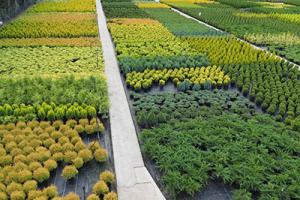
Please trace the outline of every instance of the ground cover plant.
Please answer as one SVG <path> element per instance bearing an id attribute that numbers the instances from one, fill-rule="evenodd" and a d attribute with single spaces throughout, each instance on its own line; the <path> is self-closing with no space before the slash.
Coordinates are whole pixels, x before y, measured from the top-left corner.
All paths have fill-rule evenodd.
<path id="1" fill-rule="evenodd" d="M 63 1 L 45 1 L 37 4 L 31 7 L 28 12 L 34 12 L 32 13 L 43 12 L 95 12 L 95 1 L 91 0 L 65 0 Z"/>
<path id="2" fill-rule="evenodd" d="M 234 185 L 239 189 L 243 189 L 247 192 L 242 195 L 243 199 L 247 196 L 253 196 L 250 194 L 259 194 L 259 199 L 278 199 L 282 197 L 285 199 L 295 199 L 299 198 L 299 181 L 297 177 L 299 163 L 299 159 L 297 155 L 299 150 L 299 134 L 280 123 L 276 123 L 273 119 L 265 115 L 256 116 L 246 120 L 235 114 L 231 114 L 211 115 L 206 112 L 206 116 L 202 116 L 188 121 L 165 124 L 157 128 L 144 130 L 141 134 L 144 145 L 144 151 L 153 158 L 158 168 L 163 174 L 162 180 L 165 184 L 168 191 L 175 196 L 183 192 L 192 194 L 205 186 L 209 180 L 222 180 L 225 184 Z"/>
<path id="3" fill-rule="evenodd" d="M 103 71 L 103 66 L 101 65 L 97 66 L 96 60 L 98 53 L 100 59 L 99 62 L 102 62 L 101 55 L 101 51 L 96 47 L 29 47 L 15 48 L 17 47 L 10 47 L 8 48 L 0 48 L 0 76 L 7 75 L 5 76 L 26 75 L 36 75 L 37 73 L 40 75 L 45 75 L 68 74 L 97 73 L 101 74 Z M 17 55 L 18 59 L 14 60 Z"/>
<path id="4" fill-rule="evenodd" d="M 149 64 L 151 62 L 156 63 L 156 58 L 161 61 L 160 57 L 165 56 L 169 57 L 173 57 L 182 56 L 186 56 L 193 61 L 193 57 L 197 55 L 196 51 L 191 48 L 187 42 L 182 41 L 174 36 L 171 32 L 156 20 L 146 19 L 113 19 L 109 21 L 108 26 L 111 33 L 114 41 L 116 45 L 116 50 L 120 63 L 124 60 L 134 58 L 148 59 Z M 153 66 L 157 64 L 152 64 Z M 123 66 L 123 64 L 119 65 Z"/>
<path id="5" fill-rule="evenodd" d="M 207 27 L 207 26 L 200 24 L 196 22 L 183 17 L 171 10 L 167 8 L 153 8 L 143 7 L 143 3 L 139 3 L 140 7 L 146 8 L 145 9 L 146 13 L 148 13 L 150 17 L 159 21 L 175 35 L 179 36 L 190 35 L 188 36 L 195 35 L 223 35 L 224 33 L 215 30 Z"/>
<path id="6" fill-rule="evenodd" d="M 191 90 L 184 92 L 168 92 L 153 94 L 144 93 L 144 94 L 134 92 L 130 92 L 130 96 L 133 101 L 133 108 L 139 126 L 143 128 L 149 128 L 158 126 L 163 123 L 171 123 L 179 121 L 183 121 L 203 115 L 219 115 L 223 112 L 229 112 L 238 114 L 244 118 L 249 118 L 256 113 L 255 104 L 250 102 L 236 91 L 230 91 L 216 89 L 212 90 L 203 90 L 195 91 Z M 211 106 L 214 109 L 210 109 Z"/>
<path id="7" fill-rule="evenodd" d="M 86 163 L 97 157 L 99 151 L 104 152 L 103 156 L 107 154 L 106 150 L 98 143 L 93 142 L 89 144 L 85 144 L 79 134 L 92 134 L 99 131 L 99 120 L 95 118 L 90 120 L 86 119 L 74 120 L 68 120 L 65 124 L 61 121 L 56 121 L 52 123 L 45 121 L 31 121 L 27 123 L 19 122 L 16 124 L 12 123 L 5 125 L 0 125 L 1 149 L 0 169 L 1 179 L 0 184 L 2 189 L 0 193 L 1 198 L 20 199 L 31 199 L 42 198 L 58 199 L 58 195 L 57 188 L 52 185 L 41 190 L 37 189 L 43 182 L 49 178 L 50 172 L 56 169 L 58 165 L 63 163 L 66 165 L 61 175 L 67 179 L 73 178 L 77 174 L 79 169 Z M 105 171 L 100 176 L 107 189 L 103 192 L 103 196 L 109 193 L 108 185 L 114 182 L 114 176 L 111 172 Z M 76 194 L 70 193 L 63 199 L 68 199 L 68 196 L 74 196 L 69 199 L 80 199 Z M 104 158 L 100 163 L 105 162 Z"/>
<path id="8" fill-rule="evenodd" d="M 93 137 L 100 141 L 100 134 L 105 131 L 104 124 L 96 117 L 104 117 L 109 108 L 106 80 L 103 73 L 102 53 L 99 43 L 95 12 L 95 1 L 87 0 L 73 0 L 53 1 L 41 1 L 0 30 L 0 80 L 1 84 L 0 95 L 0 158 L 0 199 L 27 199 L 80 200 L 80 196 L 72 192 L 63 197 L 58 196 L 59 187 L 48 184 L 59 165 L 62 170 L 61 176 L 65 179 L 64 183 L 67 189 L 70 180 L 74 180 L 83 169 L 87 163 L 105 163 L 108 159 L 109 154 Z M 115 179 L 113 173 L 105 171 L 100 174 L 101 187 L 96 187 L 96 194 L 89 199 L 96 199 L 114 200 L 118 197 L 112 190 Z M 100 168 L 109 168 L 106 164 Z M 97 132 L 97 136 L 91 136 Z"/>
<path id="9" fill-rule="evenodd" d="M 213 87 L 227 87 L 230 82 L 230 77 L 223 72 L 220 67 L 214 66 L 208 66 L 206 67 L 184 68 L 180 68 L 172 70 L 173 69 L 155 70 L 148 70 L 148 69 L 143 72 L 131 72 L 126 75 L 126 81 L 127 85 L 131 87 L 135 90 L 142 90 L 140 89 L 146 90 L 152 87 L 152 85 L 157 84 L 161 87 L 165 86 L 168 81 L 170 80 L 175 84 L 178 89 L 183 91 L 188 90 L 192 88 L 195 90 L 199 90 L 203 88 L 209 89 Z"/>
<path id="10" fill-rule="evenodd" d="M 141 72 L 147 69 L 156 69 L 160 70 L 165 69 L 171 69 L 183 67 L 208 66 L 210 63 L 206 56 L 201 54 L 200 54 L 193 56 L 189 55 L 171 56 L 150 56 L 138 58 L 127 57 L 123 57 L 119 58 L 119 66 L 122 71 L 126 74 L 133 71 Z"/>
<path id="11" fill-rule="evenodd" d="M 250 1 L 221 0 L 215 3 L 191 2 L 178 1 L 166 0 L 165 2 L 196 18 L 213 25 L 259 45 L 273 45 L 268 43 L 275 40 L 278 44 L 277 37 L 282 43 L 280 44 L 285 45 L 290 42 L 291 38 L 289 37 L 283 37 L 287 34 L 290 34 L 295 38 L 299 37 L 299 15 L 300 11 L 299 7 L 286 4 L 282 5 L 288 5 L 282 8 L 278 8 L 272 4 L 267 5 L 259 2 Z M 290 48 L 292 54 L 287 57 L 297 61 L 298 54 L 296 49 Z M 260 39 L 256 39 L 257 36 Z M 280 49 L 278 52 L 280 55 Z"/>
<path id="12" fill-rule="evenodd" d="M 137 7 L 133 2 L 129 1 L 104 1 L 102 5 L 106 16 L 108 19 L 115 18 L 147 18 L 148 16 L 145 12 Z"/>
<path id="13" fill-rule="evenodd" d="M 31 38 L 54 37 L 93 37 L 98 35 L 97 27 L 96 22 L 96 15 L 92 13 L 93 14 L 79 13 L 60 13 L 59 15 L 56 13 L 47 13 L 31 14 L 27 13 L 22 15 L 15 20 L 11 23 L 4 26 L 0 31 L 0 38 Z"/>
<path id="14" fill-rule="evenodd" d="M 53 47 L 60 46 L 98 46 L 99 48 L 100 44 L 99 39 L 96 37 L 80 37 L 78 38 L 25 38 L 4 38 L 0 39 L 0 47 L 14 47 L 27 46 L 31 47 L 48 46 L 55 46 Z"/>
<path id="15" fill-rule="evenodd" d="M 206 54 L 211 63 L 216 65 L 225 64 L 243 64 L 258 63 L 277 62 L 281 60 L 275 56 L 258 49 L 253 48 L 252 46 L 235 38 L 231 36 L 226 36 L 224 37 L 200 37 L 202 38 L 194 37 L 188 37 L 184 39 L 188 44 L 200 53 Z"/>

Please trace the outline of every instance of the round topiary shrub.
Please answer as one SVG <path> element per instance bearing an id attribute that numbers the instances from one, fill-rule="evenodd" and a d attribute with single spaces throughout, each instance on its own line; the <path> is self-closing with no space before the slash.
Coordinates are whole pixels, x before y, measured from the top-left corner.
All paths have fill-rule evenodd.
<path id="1" fill-rule="evenodd" d="M 85 132 L 90 135 L 91 134 L 96 133 L 93 125 L 86 125 L 85 128 Z"/>
<path id="2" fill-rule="evenodd" d="M 52 159 L 58 162 L 59 161 L 63 161 L 64 159 L 64 154 L 60 152 L 56 153 L 54 153 L 52 157 Z"/>
<path id="3" fill-rule="evenodd" d="M 46 168 L 41 167 L 37 169 L 33 172 L 33 178 L 39 182 L 43 182 L 43 181 L 48 179 L 50 177 L 50 173 L 48 169 Z"/>
<path id="4" fill-rule="evenodd" d="M 94 185 L 92 190 L 94 194 L 96 194 L 100 196 L 101 195 L 103 195 L 109 192 L 109 189 L 107 185 L 104 181 L 99 181 Z"/>
<path id="5" fill-rule="evenodd" d="M 63 170 L 62 175 L 64 179 L 68 180 L 75 177 L 78 173 L 78 172 L 77 168 L 73 165 L 68 165 L 70 166 L 65 166 Z"/>
<path id="6" fill-rule="evenodd" d="M 94 153 L 94 155 L 95 159 L 99 162 L 104 162 L 106 161 L 108 157 L 108 153 L 107 152 L 104 148 L 99 148 L 101 149 L 97 149 Z"/>
<path id="7" fill-rule="evenodd" d="M 79 124 L 83 126 L 84 127 L 89 124 L 89 120 L 87 119 L 80 119 L 79 122 Z"/>
<path id="8" fill-rule="evenodd" d="M 51 171 L 57 168 L 57 162 L 55 160 L 51 159 L 48 160 L 43 163 L 45 168 L 49 170 L 50 171 Z"/>
<path id="9" fill-rule="evenodd" d="M 78 169 L 82 167 L 84 163 L 83 159 L 79 157 L 76 157 L 76 158 L 72 160 L 72 164 Z"/>
<path id="10" fill-rule="evenodd" d="M 31 171 L 35 171 L 37 169 L 42 167 L 42 165 L 38 162 L 32 162 L 31 164 L 30 162 L 29 168 Z"/>
<path id="11" fill-rule="evenodd" d="M 29 191 L 28 194 L 27 198 L 29 199 L 27 200 L 34 200 L 39 197 L 43 196 L 43 192 L 39 190 L 32 190 L 34 191 Z"/>
<path id="12" fill-rule="evenodd" d="M 0 181 L 0 192 L 6 192 L 6 186 L 2 183 Z"/>
<path id="13" fill-rule="evenodd" d="M 79 124 L 80 125 L 76 125 L 74 128 L 79 134 L 83 133 L 85 129 L 84 128 L 83 126 Z"/>
<path id="14" fill-rule="evenodd" d="M 25 200 L 26 195 L 25 194 L 23 191 L 15 191 L 11 193 L 10 198 L 12 200 Z"/>
<path id="15" fill-rule="evenodd" d="M 56 130 L 59 129 L 60 126 L 63 125 L 63 121 L 61 120 L 57 120 L 55 121 L 54 121 L 52 125 Z"/>
<path id="16" fill-rule="evenodd" d="M 108 184 L 110 184 L 114 182 L 115 181 L 115 177 L 113 173 L 109 171 L 105 171 L 101 173 L 99 177 L 99 179 L 103 181 Z"/>
<path id="17" fill-rule="evenodd" d="M 77 153 L 74 151 L 67 151 L 64 155 L 64 162 L 69 163 L 70 162 L 77 157 Z"/>
<path id="18" fill-rule="evenodd" d="M 81 137 L 79 135 L 71 138 L 71 143 L 74 145 L 78 142 L 82 141 Z"/>
<path id="19" fill-rule="evenodd" d="M 57 187 L 53 185 L 52 185 L 50 186 L 49 186 L 43 190 L 43 193 L 47 195 L 47 197 L 51 199 L 58 196 L 58 194 Z"/>
<path id="20" fill-rule="evenodd" d="M 63 148 L 61 144 L 57 143 L 53 144 L 49 147 L 49 149 L 52 154 L 60 152 L 62 152 Z"/>
<path id="21" fill-rule="evenodd" d="M 26 181 L 23 185 L 23 190 L 27 193 L 30 191 L 36 190 L 38 186 L 37 181 L 33 180 L 30 180 Z"/>
<path id="22" fill-rule="evenodd" d="M 91 151 L 88 149 L 82 149 L 84 150 L 80 150 L 78 154 L 78 156 L 82 158 L 84 162 L 85 163 L 93 159 L 93 155 Z"/>
<path id="23" fill-rule="evenodd" d="M 78 141 L 75 145 L 75 148 L 74 148 L 76 152 L 81 152 L 79 151 L 85 149 L 86 146 L 85 145 L 82 141 Z"/>
<path id="24" fill-rule="evenodd" d="M 100 200 L 100 198 L 95 194 L 90 194 L 87 198 L 87 200 Z"/>
<path id="25" fill-rule="evenodd" d="M 66 143 L 61 147 L 63 147 L 63 151 L 66 152 L 75 150 L 74 149 L 74 145 L 71 143 Z"/>
<path id="26" fill-rule="evenodd" d="M 62 199 L 65 200 L 80 200 L 80 197 L 74 193 L 72 192 L 68 194 Z"/>
<path id="27" fill-rule="evenodd" d="M 67 125 L 71 128 L 72 128 L 76 127 L 74 126 L 77 125 L 77 121 L 72 119 L 71 119 L 67 121 L 66 124 Z"/>
<path id="28" fill-rule="evenodd" d="M 0 192 L 0 200 L 8 200 L 8 196 L 7 195 L 5 192 Z"/>
<path id="29" fill-rule="evenodd" d="M 58 142 L 62 145 L 66 143 L 69 143 L 70 141 L 68 137 L 64 136 L 63 136 L 59 138 Z"/>
<path id="30" fill-rule="evenodd" d="M 118 198 L 116 193 L 114 192 L 110 192 L 104 195 L 104 200 L 117 200 Z"/>
<path id="31" fill-rule="evenodd" d="M 50 136 L 50 137 L 56 141 L 59 141 L 57 140 L 63 136 L 63 134 L 59 131 L 55 131 L 51 133 Z"/>
<path id="32" fill-rule="evenodd" d="M 16 183 L 17 182 L 13 182 L 9 184 L 6 189 L 7 194 L 9 194 L 9 195 L 13 193 L 15 191 L 23 191 L 23 187 L 22 184 Z"/>
<path id="33" fill-rule="evenodd" d="M 32 172 L 28 170 L 23 170 L 19 172 L 18 175 L 18 179 L 20 183 L 24 183 L 24 182 L 32 179 Z"/>
<path id="34" fill-rule="evenodd" d="M 97 141 L 92 141 L 94 142 L 90 142 L 88 145 L 88 148 L 93 152 L 94 152 L 98 149 L 102 148 L 99 142 Z"/>

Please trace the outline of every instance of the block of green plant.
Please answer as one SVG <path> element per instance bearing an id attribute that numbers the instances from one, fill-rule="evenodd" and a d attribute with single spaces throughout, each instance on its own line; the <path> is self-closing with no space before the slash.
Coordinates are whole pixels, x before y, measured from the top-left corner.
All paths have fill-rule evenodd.
<path id="1" fill-rule="evenodd" d="M 109 1 L 105 2 L 107 1 L 103 2 L 103 7 L 105 14 L 107 18 L 147 18 L 148 16 L 145 12 L 137 7 L 133 2 L 127 1 L 121 1 L 117 2 L 116 0 L 115 2 Z"/>
<path id="2" fill-rule="evenodd" d="M 206 85 L 210 85 L 213 87 L 217 87 L 228 86 L 230 83 L 230 77 L 223 72 L 220 67 L 214 66 L 207 66 L 209 67 L 181 68 L 170 69 L 158 70 L 150 70 L 148 69 L 142 72 L 131 72 L 126 75 L 126 81 L 127 85 L 131 87 L 135 90 L 148 89 L 152 87 L 152 85 L 157 84 L 162 87 L 170 80 L 176 85 L 179 90 L 183 91 L 188 90 L 195 87 L 206 89 Z"/>
<path id="3" fill-rule="evenodd" d="M 0 48 L 0 76 L 17 76 L 30 75 L 35 76 L 36 74 L 43 75 L 48 75 L 71 74 L 98 73 L 102 73 L 103 68 L 102 59 L 102 55 L 101 50 L 96 47 L 34 47 L 36 48 L 28 47 L 17 48 L 15 47 L 11 47 L 7 48 Z M 99 61 L 97 66 L 97 53 Z M 13 58 L 18 57 L 18 60 Z"/>
<path id="4" fill-rule="evenodd" d="M 133 92 L 130 94 L 133 101 L 133 106 L 139 126 L 143 128 L 147 128 L 158 125 L 162 123 L 171 122 L 182 121 L 190 118 L 194 118 L 200 116 L 207 116 L 208 114 L 219 115 L 223 112 L 229 112 L 238 114 L 244 118 L 248 118 L 255 114 L 255 105 L 247 99 L 243 97 L 236 91 L 216 90 L 205 90 L 181 92 L 167 92 L 155 94 L 142 94 Z"/>
<path id="5" fill-rule="evenodd" d="M 35 13 L 42 12 L 95 12 L 96 8 L 95 10 L 96 4 L 95 6 L 95 1 L 91 0 L 65 0 L 63 1 L 46 1 L 38 3 L 30 8 L 27 12 L 31 12 Z"/>
<path id="6" fill-rule="evenodd" d="M 166 69 L 171 69 L 183 67 L 209 66 L 210 63 L 206 56 L 207 55 L 203 55 L 199 54 L 194 56 L 189 55 L 171 56 L 158 56 L 152 57 L 150 56 L 138 58 L 127 57 L 123 57 L 119 58 L 119 66 L 122 71 L 126 74 L 133 71 L 141 72 L 147 69 L 155 69 L 159 70 Z"/>
<path id="7" fill-rule="evenodd" d="M 66 76 L 63 78 L 56 79 L 50 78 L 42 78 L 38 77 L 28 78 L 18 78 L 14 79 L 8 78 L 0 78 L 0 92 L 1 96 L 0 105 L 7 104 L 25 104 L 29 105 L 38 103 L 41 104 L 44 102 L 50 103 L 51 102 L 55 103 L 56 105 L 63 104 L 73 103 L 77 102 L 79 105 L 84 104 L 91 106 L 97 109 L 100 113 L 104 113 L 108 111 L 108 107 L 109 103 L 108 101 L 107 86 L 105 78 L 100 76 L 97 77 L 91 76 L 76 79 L 74 76 Z"/>
<path id="8" fill-rule="evenodd" d="M 209 112 L 206 116 L 181 122 L 180 121 L 170 124 L 165 124 L 157 128 L 144 130 L 141 134 L 145 153 L 153 159 L 162 173 L 162 180 L 166 188 L 174 197 L 182 192 L 187 193 L 191 195 L 205 187 L 207 183 L 210 179 L 216 179 L 221 180 L 225 183 L 233 186 L 237 185 L 248 192 L 258 194 L 262 197 L 282 198 L 289 199 L 298 198 L 299 194 L 299 184 L 297 167 L 299 162 L 299 157 L 295 156 L 299 151 L 299 133 L 293 131 L 281 123 L 277 123 L 273 119 L 266 115 L 258 115 L 247 120 L 243 119 L 238 115 L 234 114 L 223 114 L 219 116 L 215 116 Z"/>
<path id="9" fill-rule="evenodd" d="M 55 37 L 69 38 L 76 37 L 94 37 L 98 35 L 98 32 L 96 22 L 96 15 L 87 13 L 59 13 L 61 14 L 53 13 L 41 13 L 39 14 L 24 14 L 20 16 L 15 20 L 13 22 L 6 25 L 0 30 L 0 38 L 32 38 Z"/>

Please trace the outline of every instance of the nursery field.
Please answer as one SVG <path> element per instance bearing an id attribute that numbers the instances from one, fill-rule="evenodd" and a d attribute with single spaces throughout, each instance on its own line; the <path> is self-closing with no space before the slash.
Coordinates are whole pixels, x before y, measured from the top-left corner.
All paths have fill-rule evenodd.
<path id="1" fill-rule="evenodd" d="M 300 72 L 297 66 L 269 52 L 255 47 L 237 37 L 265 46 L 277 54 L 296 62 L 300 55 L 297 48 L 299 35 L 298 15 L 300 11 L 298 1 L 270 2 L 255 1 L 221 0 L 216 1 L 208 0 L 165 0 L 160 3 L 154 2 L 135 2 L 127 0 L 103 0 L 102 4 L 107 18 L 108 27 L 112 37 L 118 62 L 139 137 L 142 151 L 148 170 L 167 199 L 219 199 L 248 200 L 300 199 L 299 167 L 300 129 Z M 192 16 L 226 31 L 222 32 L 197 22 L 174 11 L 172 6 Z M 221 185 L 224 196 L 216 196 L 219 191 L 211 185 Z"/>
<path id="2" fill-rule="evenodd" d="M 98 37 L 98 30 L 95 9 L 95 0 L 66 0 L 62 1 L 48 0 L 37 3 L 11 21 L 0 28 L 0 152 L 0 199 L 23 200 L 49 199 L 64 200 L 78 200 L 82 199 L 95 200 L 101 199 L 110 200 L 117 200 L 110 135 L 108 115 L 109 103 L 106 79 L 103 68 L 102 49 Z"/>
<path id="3" fill-rule="evenodd" d="M 259 46 L 268 47 L 269 50 L 290 60 L 299 64 L 300 62 L 299 41 L 300 25 L 299 27 L 300 13 L 300 2 L 296 0 L 271 1 L 239 0 L 197 0 L 193 1 L 171 0 L 162 0 L 167 4 L 184 12 L 194 17 L 235 35 Z"/>

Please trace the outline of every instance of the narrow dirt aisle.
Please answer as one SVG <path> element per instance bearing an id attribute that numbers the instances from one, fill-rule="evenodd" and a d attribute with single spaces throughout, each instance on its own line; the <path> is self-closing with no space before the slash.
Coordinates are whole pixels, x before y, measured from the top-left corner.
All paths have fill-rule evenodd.
<path id="1" fill-rule="evenodd" d="M 161 200 L 165 199 L 146 168 L 144 164 L 134 125 L 129 108 L 128 102 L 125 93 L 121 78 L 121 75 L 118 66 L 112 41 L 107 27 L 106 20 L 100 0 L 96 0 L 97 7 L 98 25 L 103 52 L 105 70 L 108 80 L 108 88 L 110 100 L 110 117 L 112 141 L 116 176 L 117 180 L 117 188 L 119 200 Z"/>

